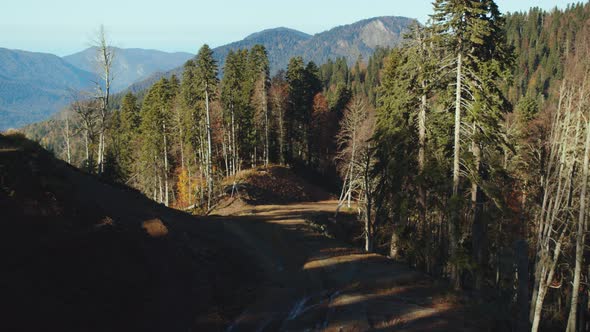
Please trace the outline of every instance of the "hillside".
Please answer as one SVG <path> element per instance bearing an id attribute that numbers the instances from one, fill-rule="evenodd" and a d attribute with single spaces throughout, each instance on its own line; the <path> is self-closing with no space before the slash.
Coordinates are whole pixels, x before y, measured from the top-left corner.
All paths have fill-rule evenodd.
<path id="1" fill-rule="evenodd" d="M 312 330 L 321 327 L 327 330 L 355 330 L 404 328 L 408 331 L 435 330 L 475 330 L 477 321 L 466 318 L 466 308 L 457 302 L 457 297 L 447 294 L 444 286 L 427 276 L 375 254 L 367 254 L 325 234 L 314 222 L 333 215 L 336 201 L 288 203 L 279 205 L 245 205 L 232 212 L 199 219 L 154 203 L 130 189 L 108 185 L 57 160 L 35 144 L 19 136 L 0 136 L 0 207 L 3 212 L 2 227 L 4 236 L 0 244 L 0 257 L 5 263 L 2 282 L 7 285 L 0 302 L 8 311 L 0 326 L 3 330 L 116 331 L 252 331 L 279 331 Z M 244 182 L 270 189 L 269 180 L 310 188 L 298 178 L 279 170 L 266 174 L 260 173 L 244 178 Z"/>
<path id="2" fill-rule="evenodd" d="M 77 68 L 55 55 L 0 48 L 0 131 L 12 127 L 16 128 L 29 123 L 43 120 L 61 108 L 68 104 L 70 96 L 70 90 L 84 89 L 90 86 L 93 76 L 90 72 Z"/>
<path id="3" fill-rule="evenodd" d="M 115 92 L 125 89 L 134 82 L 148 77 L 157 72 L 166 71 L 179 66 L 195 55 L 184 52 L 177 52 L 171 53 L 155 50 L 151 50 L 135 48 L 120 48 L 114 47 L 113 49 L 115 54 L 112 71 L 115 78 L 113 81 L 113 88 Z M 92 72 L 96 71 L 95 57 L 96 48 L 92 47 L 80 52 L 63 57 L 65 61 L 81 69 Z"/>
<path id="4" fill-rule="evenodd" d="M 258 274 L 256 266 L 236 246 L 237 240 L 225 232 L 223 223 L 202 220 L 158 205 L 131 189 L 110 186 L 55 159 L 45 150 L 19 136 L 0 136 L 0 201 L 2 236 L 0 243 L 0 257 L 4 263 L 2 278 L 3 292 L 0 303 L 5 310 L 0 329 L 7 331 L 155 331 L 220 330 L 239 314 L 245 301 L 251 301 Z"/>

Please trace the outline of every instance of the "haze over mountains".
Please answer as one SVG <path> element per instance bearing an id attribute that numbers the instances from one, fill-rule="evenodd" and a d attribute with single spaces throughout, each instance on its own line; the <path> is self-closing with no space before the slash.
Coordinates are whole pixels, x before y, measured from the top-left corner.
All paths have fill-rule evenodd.
<path id="1" fill-rule="evenodd" d="M 71 89 L 84 89 L 90 87 L 93 75 L 68 63 L 61 58 L 51 54 L 30 52 L 0 48 L 0 130 L 23 125 L 37 121 L 41 121 L 67 103 Z"/>
<path id="2" fill-rule="evenodd" d="M 72 90 L 91 89 L 95 70 L 94 53 L 92 48 L 61 58 L 51 54 L 12 50 L 0 48 L 0 130 L 19 127 L 46 119 L 68 104 Z M 283 27 L 256 32 L 239 41 L 215 48 L 214 53 L 221 69 L 229 51 L 261 44 L 266 47 L 270 62 L 271 74 L 286 67 L 290 58 L 294 56 L 302 56 L 305 61 L 313 61 L 319 64 L 338 57 L 345 57 L 351 64 L 360 57 L 366 60 L 378 46 L 391 47 L 399 43 L 405 30 L 416 20 L 402 17 L 377 17 L 338 27 L 313 35 Z M 114 92 L 125 90 L 128 86 L 133 91 L 144 89 L 163 76 L 180 75 L 184 62 L 194 55 L 183 52 L 169 53 L 155 50 L 115 48 L 114 76 L 113 87 Z"/>
<path id="3" fill-rule="evenodd" d="M 267 51 L 270 64 L 271 75 L 281 69 L 285 69 L 290 59 L 295 56 L 302 56 L 305 62 L 312 61 L 319 65 L 324 63 L 329 59 L 335 59 L 339 57 L 345 57 L 350 66 L 360 57 L 366 61 L 377 47 L 393 47 L 399 43 L 408 27 L 419 22 L 410 18 L 391 16 L 382 16 L 363 20 L 347 25 L 339 26 L 323 32 L 311 35 L 296 30 L 283 27 L 265 30 L 251 34 L 242 40 L 218 47 L 212 50 L 221 70 L 225 62 L 225 58 L 230 50 L 250 48 L 257 44 L 264 45 Z M 157 73 L 145 80 L 138 82 L 130 87 L 132 91 L 137 92 L 150 86 L 162 77 L 174 74 L 178 76 L 182 74 L 182 66 L 165 73 Z"/>
<path id="4" fill-rule="evenodd" d="M 52 54 L 23 51 L 0 48 L 0 130 L 18 127 L 31 123 L 44 120 L 64 107 L 71 101 L 72 92 L 92 89 L 96 77 L 95 70 L 94 52 L 92 48 L 61 58 Z M 116 56 L 113 65 L 113 92 L 121 91 L 137 80 L 143 79 L 158 71 L 168 70 L 182 64 L 194 55 L 187 53 L 169 53 L 153 50 L 115 48 Z"/>
<path id="5" fill-rule="evenodd" d="M 170 53 L 157 50 L 153 50 L 134 48 L 125 49 L 115 47 L 113 48 L 115 56 L 112 70 L 114 74 L 113 87 L 114 91 L 120 91 L 126 88 L 133 83 L 148 76 L 156 72 L 173 68 L 182 64 L 195 55 L 185 52 L 178 52 Z M 91 72 L 96 72 L 96 47 L 91 47 L 83 51 L 63 57 L 65 61 L 81 69 Z"/>

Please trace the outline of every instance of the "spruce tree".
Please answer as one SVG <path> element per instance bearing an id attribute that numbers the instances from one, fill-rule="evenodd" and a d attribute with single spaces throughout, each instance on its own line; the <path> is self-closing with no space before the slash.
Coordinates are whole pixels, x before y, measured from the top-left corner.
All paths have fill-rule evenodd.
<path id="1" fill-rule="evenodd" d="M 433 3 L 434 9 L 432 29 L 436 40 L 452 54 L 455 80 L 455 107 L 453 175 L 450 224 L 449 229 L 449 251 L 451 258 L 451 278 L 456 288 L 461 288 L 459 259 L 460 217 L 459 211 L 461 203 L 460 195 L 461 153 L 461 134 L 462 118 L 467 110 L 474 116 L 470 119 L 474 129 L 474 136 L 478 126 L 474 119 L 497 118 L 498 109 L 503 107 L 503 97 L 496 83 L 509 58 L 502 36 L 502 26 L 503 20 L 493 0 L 437 0 Z M 475 163 L 473 169 L 478 173 L 481 160 L 479 143 L 473 143 L 472 147 Z M 476 190 L 472 189 L 472 196 L 477 196 Z"/>
<path id="2" fill-rule="evenodd" d="M 137 101 L 137 99 L 133 93 L 128 92 L 123 98 L 119 114 L 120 120 L 120 124 L 118 132 L 119 137 L 119 141 L 122 145 L 118 155 L 118 162 L 123 174 L 123 178 L 127 180 L 132 176 L 135 156 L 134 152 L 136 148 L 136 142 L 140 124 L 139 107 Z"/>
<path id="3" fill-rule="evenodd" d="M 206 172 L 207 182 L 207 210 L 211 207 L 213 193 L 213 189 L 212 140 L 211 118 L 210 111 L 210 102 L 213 98 L 217 88 L 218 80 L 217 76 L 218 72 L 217 63 L 213 56 L 213 52 L 207 44 L 206 44 L 201 47 L 195 59 L 196 65 L 196 73 L 197 79 L 200 85 L 200 91 L 205 103 L 205 117 L 207 141 Z"/>

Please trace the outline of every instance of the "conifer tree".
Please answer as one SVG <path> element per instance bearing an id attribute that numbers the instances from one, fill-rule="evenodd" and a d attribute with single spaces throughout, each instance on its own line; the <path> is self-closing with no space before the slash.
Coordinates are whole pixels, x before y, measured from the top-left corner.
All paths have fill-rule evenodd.
<path id="1" fill-rule="evenodd" d="M 118 130 L 115 131 L 118 137 L 118 141 L 121 145 L 118 151 L 118 163 L 122 173 L 123 178 L 126 182 L 132 176 L 135 156 L 134 155 L 136 139 L 139 132 L 140 119 L 139 112 L 139 107 L 137 103 L 137 99 L 133 93 L 129 92 L 124 97 L 118 114 L 119 120 Z"/>
<path id="2" fill-rule="evenodd" d="M 453 173 L 451 211 L 449 230 L 449 251 L 451 258 L 451 278 L 456 288 L 461 288 L 460 275 L 461 271 L 457 263 L 459 251 L 460 210 L 461 138 L 462 117 L 467 109 L 471 111 L 478 108 L 477 104 L 480 100 L 474 100 L 484 96 L 488 97 L 485 85 L 494 81 L 496 75 L 488 72 L 493 69 L 501 71 L 506 59 L 502 53 L 505 52 L 501 37 L 503 21 L 495 3 L 491 0 L 436 0 L 433 4 L 435 12 L 432 16 L 435 39 L 444 46 L 453 56 L 452 68 L 454 68 L 455 83 L 454 87 L 455 95 L 455 108 Z M 501 102 L 496 99 L 486 105 L 484 113 Z M 476 164 L 479 164 L 478 157 L 478 146 L 473 145 Z M 490 86 L 495 92 L 500 92 L 494 86 Z M 501 94 L 495 93 L 494 95 L 501 98 Z M 479 166 L 475 165 L 476 173 Z M 487 75 L 493 76 L 488 80 Z"/>
<path id="3" fill-rule="evenodd" d="M 252 100 L 252 107 L 255 109 L 254 114 L 255 119 L 254 122 L 257 127 L 262 123 L 262 129 L 260 132 L 259 136 L 263 136 L 261 140 L 263 147 L 262 157 L 264 165 L 268 167 L 269 159 L 269 144 L 270 126 L 268 100 L 268 91 L 270 83 L 269 62 L 266 50 L 263 45 L 256 45 L 249 51 L 249 65 L 252 79 L 254 83 L 251 100 Z"/>
<path id="4" fill-rule="evenodd" d="M 213 56 L 213 52 L 206 43 L 201 48 L 198 53 L 195 60 L 196 66 L 197 79 L 200 85 L 200 89 L 205 103 L 205 117 L 207 141 L 206 172 L 207 184 L 207 209 L 211 208 L 213 189 L 212 140 L 211 119 L 210 110 L 210 103 L 217 88 L 218 80 L 217 76 L 218 72 L 217 64 Z"/>
<path id="5" fill-rule="evenodd" d="M 285 76 L 289 87 L 288 108 L 286 115 L 286 132 L 289 139 L 287 145 L 286 153 L 288 162 L 292 162 L 296 156 L 301 158 L 303 146 L 304 132 L 303 126 L 306 110 L 305 105 L 306 101 L 305 86 L 305 69 L 302 57 L 295 57 L 290 59 Z"/>

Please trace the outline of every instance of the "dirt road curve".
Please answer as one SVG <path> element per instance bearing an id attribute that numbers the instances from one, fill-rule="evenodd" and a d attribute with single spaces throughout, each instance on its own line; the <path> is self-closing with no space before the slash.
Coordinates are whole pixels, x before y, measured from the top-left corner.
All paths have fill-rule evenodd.
<path id="1" fill-rule="evenodd" d="M 336 201 L 315 202 L 289 205 L 245 207 L 231 213 L 232 216 L 219 216 L 226 229 L 238 237 L 263 268 L 268 281 L 255 301 L 228 327 L 227 331 L 368 331 L 470 331 L 474 329 L 467 321 L 461 307 L 448 301 L 441 289 L 434 286 L 433 281 L 426 275 L 413 271 L 382 256 L 367 254 L 320 234 L 306 221 L 319 215 L 333 213 Z"/>

